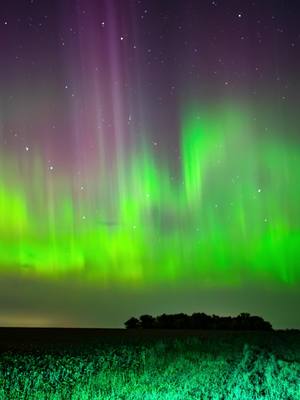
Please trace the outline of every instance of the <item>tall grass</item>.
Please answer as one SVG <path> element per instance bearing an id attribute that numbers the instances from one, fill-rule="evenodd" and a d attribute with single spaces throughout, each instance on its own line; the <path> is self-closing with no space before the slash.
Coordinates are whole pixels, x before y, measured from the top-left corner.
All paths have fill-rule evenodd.
<path id="1" fill-rule="evenodd" d="M 135 344 L 104 344 L 91 348 L 84 348 L 74 351 L 45 351 L 26 353 L 5 352 L 0 356 L 0 399 L 65 400 L 71 399 L 132 400 L 203 400 L 207 399 L 222 400 L 260 400 L 264 399 L 277 400 L 300 400 L 300 351 L 285 349 L 284 344 L 271 350 L 257 344 L 220 340 L 210 341 L 199 338 L 188 337 L 179 339 L 165 340 Z"/>

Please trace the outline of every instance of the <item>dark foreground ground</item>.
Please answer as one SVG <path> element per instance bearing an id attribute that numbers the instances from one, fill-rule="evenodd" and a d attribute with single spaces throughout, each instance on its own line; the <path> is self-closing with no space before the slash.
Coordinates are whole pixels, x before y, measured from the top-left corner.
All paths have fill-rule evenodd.
<path id="1" fill-rule="evenodd" d="M 84 329 L 0 328 L 0 400 L 23 399 L 35 400 L 50 399 L 149 400 L 234 400 L 279 400 L 300 400 L 300 331 L 246 332 L 159 330 L 128 331 L 120 329 Z"/>
<path id="2" fill-rule="evenodd" d="M 17 352 L 23 352 L 39 350 L 54 351 L 63 349 L 68 350 L 79 350 L 103 344 L 113 344 L 117 345 L 128 344 L 135 344 L 156 341 L 162 339 L 166 339 L 192 337 L 210 338 L 223 337 L 236 337 L 242 335 L 233 332 L 190 330 L 129 330 L 123 329 L 63 328 L 0 328 L 0 352 L 12 351 Z M 255 336 L 264 339 L 265 333 L 258 332 Z M 253 336 L 251 332 L 245 332 L 242 337 Z"/>
<path id="3" fill-rule="evenodd" d="M 41 350 L 58 349 L 62 347 L 66 349 L 80 347 L 91 346 L 106 343 L 119 344 L 149 342 L 165 339 L 170 340 L 178 338 L 195 337 L 208 340 L 223 340 L 223 339 L 242 342 L 251 342 L 268 347 L 274 345 L 290 345 L 300 346 L 300 330 L 276 330 L 268 332 L 243 331 L 176 330 L 146 329 L 129 330 L 123 329 L 74 328 L 14 328 L 0 327 L 0 352 L 11 350 L 14 351 L 29 351 L 37 349 Z"/>

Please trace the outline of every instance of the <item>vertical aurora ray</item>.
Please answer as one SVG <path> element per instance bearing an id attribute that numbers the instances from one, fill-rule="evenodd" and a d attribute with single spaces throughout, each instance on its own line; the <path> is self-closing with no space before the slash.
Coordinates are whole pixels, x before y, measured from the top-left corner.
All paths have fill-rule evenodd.
<path id="1" fill-rule="evenodd" d="M 103 283 L 112 281 L 142 285 L 148 282 L 174 282 L 191 277 L 205 284 L 237 284 L 245 279 L 271 280 L 288 284 L 299 282 L 299 272 L 297 267 L 300 245 L 300 223 L 297 210 L 300 199 L 300 192 L 294 184 L 300 177 L 297 167 L 300 161 L 300 153 L 295 146 L 266 137 L 257 139 L 252 133 L 247 113 L 239 107 L 222 107 L 208 111 L 199 106 L 187 107 L 182 116 L 181 157 L 181 172 L 176 180 L 171 180 L 172 172 L 165 163 L 156 160 L 149 144 L 141 143 L 139 149 L 124 160 L 125 172 L 120 183 L 117 171 L 109 171 L 106 179 L 94 183 L 93 191 L 77 200 L 68 177 L 54 176 L 48 181 L 37 171 L 38 159 L 31 165 L 33 180 L 24 185 L 16 172 L 8 177 L 2 174 L 0 189 L 0 225 L 1 245 L 0 260 L 1 266 L 30 273 L 58 276 L 75 273 L 87 278 L 92 277 Z M 103 190 L 101 202 L 96 199 Z M 111 201 L 114 206 L 108 211 Z M 87 216 L 82 219 L 83 211 Z"/>
<path id="2" fill-rule="evenodd" d="M 247 53 L 239 42 L 251 36 L 251 32 L 240 34 L 236 42 L 225 12 L 220 13 L 220 27 L 227 28 L 227 36 L 211 30 L 214 25 L 203 20 L 207 7 L 199 14 L 184 10 L 178 1 L 174 7 L 176 18 L 163 18 L 165 4 L 157 2 L 153 10 L 155 25 L 148 8 L 113 0 L 91 1 L 78 0 L 70 7 L 55 1 L 56 8 L 40 14 L 55 27 L 55 36 L 40 27 L 40 15 L 35 23 L 41 34 L 41 43 L 33 38 L 34 34 L 8 23 L 4 29 L 14 29 L 16 37 L 21 41 L 20 29 L 25 31 L 22 64 L 15 64 L 15 52 L 3 72 L 0 115 L 0 269 L 4 271 L 48 278 L 76 276 L 84 281 L 95 280 L 102 287 L 115 283 L 143 288 L 150 284 L 183 285 L 196 281 L 200 286 L 238 286 L 251 281 L 291 286 L 299 283 L 300 235 L 300 170 L 300 147 L 295 107 L 277 106 L 283 96 L 279 86 L 285 69 L 267 62 L 259 44 L 255 54 L 262 67 L 253 64 L 252 46 Z M 246 29 L 241 12 L 233 13 L 239 24 L 236 31 Z M 269 69 L 276 74 L 275 83 L 270 84 L 271 72 L 265 80 L 262 72 Z M 233 57 L 237 71 L 231 74 Z M 228 36 L 232 49 L 222 39 Z M 245 82 L 247 74 L 252 78 Z"/>

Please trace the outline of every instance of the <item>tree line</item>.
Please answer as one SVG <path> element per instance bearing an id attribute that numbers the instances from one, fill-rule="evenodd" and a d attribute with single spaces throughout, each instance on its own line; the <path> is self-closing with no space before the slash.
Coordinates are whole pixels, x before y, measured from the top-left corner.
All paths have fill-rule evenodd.
<path id="1" fill-rule="evenodd" d="M 273 329 L 271 323 L 258 316 L 253 316 L 248 313 L 242 313 L 235 317 L 227 316 L 208 315 L 204 313 L 194 313 L 190 315 L 182 313 L 177 314 L 164 314 L 154 317 L 148 314 L 142 315 L 138 318 L 132 317 L 124 323 L 126 329 L 192 329 L 215 330 L 242 330 L 269 331 Z"/>

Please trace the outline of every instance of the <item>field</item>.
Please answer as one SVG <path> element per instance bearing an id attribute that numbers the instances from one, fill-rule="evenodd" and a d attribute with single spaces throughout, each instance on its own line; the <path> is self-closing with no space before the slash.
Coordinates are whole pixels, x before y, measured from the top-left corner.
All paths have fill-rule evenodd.
<path id="1" fill-rule="evenodd" d="M 133 333 L 120 331 L 112 333 L 108 331 L 100 335 L 92 332 L 87 335 L 79 334 L 60 337 L 48 333 L 32 339 L 30 348 L 30 335 L 20 335 L 19 340 L 13 341 L 8 333 L 1 342 L 2 348 L 0 359 L 0 400 L 17 399 L 49 399 L 66 400 L 70 399 L 133 400 L 192 400 L 213 399 L 260 400 L 265 399 L 300 400 L 300 332 L 243 333 L 231 332 L 200 332 L 196 334 L 188 332 L 155 332 Z"/>

